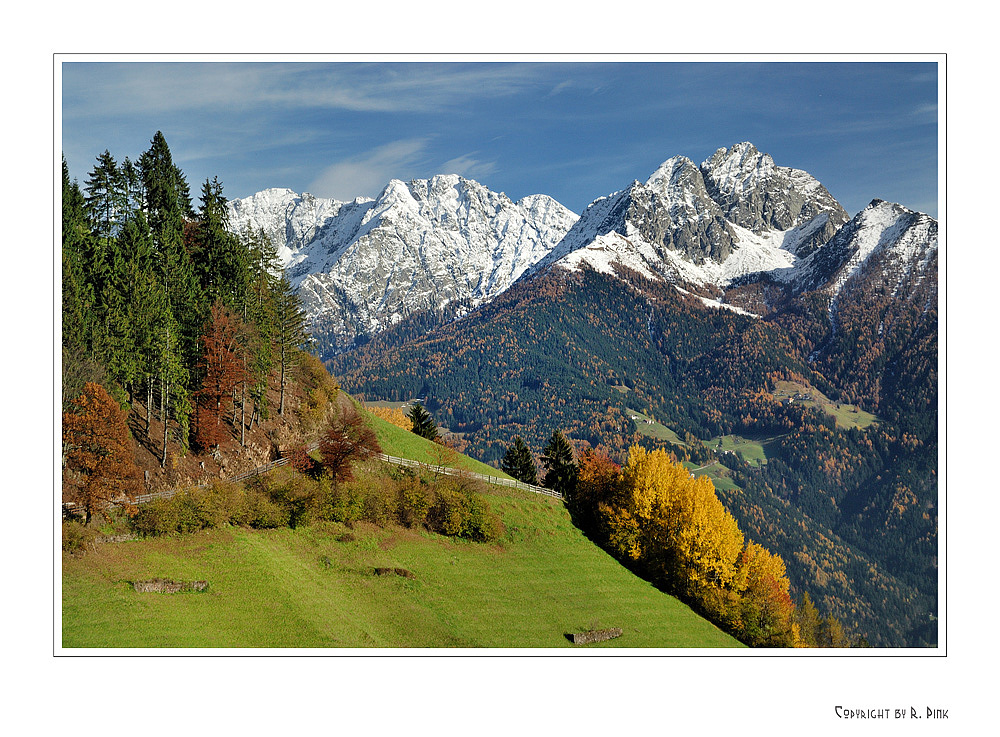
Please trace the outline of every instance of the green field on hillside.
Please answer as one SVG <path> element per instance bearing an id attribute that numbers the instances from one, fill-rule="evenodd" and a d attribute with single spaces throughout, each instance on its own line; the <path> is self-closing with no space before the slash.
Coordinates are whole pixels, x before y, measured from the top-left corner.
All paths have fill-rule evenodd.
<path id="1" fill-rule="evenodd" d="M 477 473 L 508 479 L 512 478 L 498 469 L 461 454 L 450 452 L 439 444 L 435 443 L 373 415 L 366 413 L 365 415 L 375 432 L 384 453 L 394 456 L 413 460 L 432 465 L 441 465 L 463 469 Z"/>
<path id="2" fill-rule="evenodd" d="M 714 461 L 700 466 L 690 461 L 686 461 L 682 464 L 695 476 L 706 476 L 711 479 L 716 489 L 732 490 L 738 488 L 730 477 L 730 469 L 718 461 Z"/>
<path id="3" fill-rule="evenodd" d="M 799 403 L 807 407 L 817 407 L 835 418 L 838 427 L 845 429 L 855 428 L 863 429 L 878 421 L 876 416 L 859 408 L 856 405 L 834 402 L 813 386 L 791 381 L 777 381 L 775 384 L 774 399 L 784 402 L 790 401 Z"/>
<path id="4" fill-rule="evenodd" d="M 593 628 L 621 627 L 624 636 L 589 648 L 681 648 L 740 647 L 739 643 L 677 601 L 627 571 L 575 528 L 560 501 L 511 490 L 497 490 L 485 494 L 508 528 L 499 545 L 474 543 L 398 527 L 384 528 L 358 523 L 351 529 L 337 523 L 321 523 L 310 527 L 257 531 L 238 528 L 215 529 L 182 536 L 102 544 L 84 555 L 62 557 L 62 647 L 70 648 L 573 648 L 567 635 Z M 137 593 L 129 583 L 155 578 L 209 582 L 207 591 L 199 593 Z M 400 569 L 409 575 L 375 575 L 375 568 Z"/>
<path id="5" fill-rule="evenodd" d="M 724 436 L 712 438 L 705 443 L 707 447 L 716 452 L 739 452 L 748 463 L 758 466 L 767 463 L 766 445 L 770 439 L 750 439 L 740 436 L 731 434 Z"/>
<path id="6" fill-rule="evenodd" d="M 634 422 L 638 432 L 642 435 L 656 439 L 666 441 L 676 445 L 682 446 L 686 445 L 675 432 L 668 427 L 656 421 L 652 418 L 636 410 L 626 408 L 626 412 L 630 417 L 635 416 Z"/>

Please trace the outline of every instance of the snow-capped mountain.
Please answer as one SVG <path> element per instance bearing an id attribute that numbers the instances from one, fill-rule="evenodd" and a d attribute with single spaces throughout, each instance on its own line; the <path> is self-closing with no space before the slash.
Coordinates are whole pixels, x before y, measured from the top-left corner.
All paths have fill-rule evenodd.
<path id="1" fill-rule="evenodd" d="M 795 291 L 800 292 L 819 289 L 836 298 L 852 278 L 877 270 L 878 283 L 896 294 L 901 290 L 918 286 L 932 270 L 936 274 L 937 222 L 926 214 L 916 212 L 899 205 L 876 199 L 849 222 L 826 245 L 812 253 L 797 265 L 793 280 Z"/>
<path id="2" fill-rule="evenodd" d="M 440 175 L 427 180 L 391 181 L 375 199 L 360 199 L 347 203 L 295 194 L 289 190 L 270 190 L 230 203 L 230 219 L 234 230 L 263 228 L 277 246 L 287 274 L 300 293 L 314 332 L 328 337 L 337 351 L 350 346 L 358 337 L 374 335 L 407 316 L 426 310 L 437 311 L 454 302 L 473 307 L 495 297 L 550 251 L 576 221 L 576 215 L 546 195 L 530 195 L 516 202 L 473 181 L 454 175 Z"/>
<path id="3" fill-rule="evenodd" d="M 721 206 L 727 219 L 759 236 L 799 228 L 799 237 L 794 239 L 794 253 L 801 257 L 828 240 L 849 217 L 842 207 L 819 182 L 805 171 L 777 166 L 769 154 L 759 152 L 751 143 L 744 142 L 727 149 L 720 148 L 700 166 L 709 195 Z"/>
<path id="4" fill-rule="evenodd" d="M 376 198 L 341 202 L 275 188 L 230 203 L 230 219 L 235 230 L 263 229 L 276 245 L 283 265 L 302 297 L 314 336 L 322 337 L 326 353 L 336 353 L 409 317 L 420 313 L 457 315 L 495 298 L 519 279 L 527 279 L 551 266 L 572 270 L 587 267 L 613 275 L 621 265 L 654 280 L 665 280 L 718 306 L 727 306 L 723 295 L 732 286 L 760 280 L 779 285 L 790 294 L 823 288 L 834 298 L 851 274 L 877 254 L 887 274 L 924 268 L 906 264 L 911 255 L 919 261 L 936 249 L 936 222 L 928 216 L 876 201 L 852 220 L 821 183 L 805 171 L 776 165 L 772 157 L 746 142 L 717 151 L 698 166 L 685 156 L 670 157 L 643 182 L 636 181 L 623 190 L 595 200 L 579 217 L 546 195 L 531 195 L 516 202 L 473 181 L 452 174 L 408 182 L 392 180 Z"/>
<path id="5" fill-rule="evenodd" d="M 585 265 L 610 273 L 617 262 L 651 278 L 659 278 L 716 293 L 738 279 L 755 273 L 788 271 L 793 274 L 796 264 L 828 240 L 848 218 L 847 213 L 817 180 L 804 171 L 776 166 L 772 158 L 746 142 L 727 149 L 720 148 L 699 167 L 681 155 L 667 160 L 643 183 L 636 181 L 625 190 L 599 199 L 590 205 L 560 244 L 530 271 L 538 271 L 554 263 L 573 270 Z"/>
<path id="6" fill-rule="evenodd" d="M 302 260 L 304 247 L 321 236 L 324 227 L 333 222 L 345 207 L 364 208 L 371 199 L 361 198 L 351 203 L 316 197 L 308 193 L 299 194 L 287 188 L 272 188 L 257 193 L 249 197 L 229 201 L 230 224 L 236 232 L 263 230 L 275 246 L 282 266 L 286 268 Z"/>

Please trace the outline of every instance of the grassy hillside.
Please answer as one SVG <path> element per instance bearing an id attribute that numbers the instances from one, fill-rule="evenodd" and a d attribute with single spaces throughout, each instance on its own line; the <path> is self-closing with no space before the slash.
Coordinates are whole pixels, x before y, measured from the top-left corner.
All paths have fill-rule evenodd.
<path id="1" fill-rule="evenodd" d="M 449 452 L 446 448 L 373 415 L 365 413 L 370 425 L 374 430 L 384 453 L 433 465 L 442 465 L 507 479 L 512 478 L 498 469 L 459 453 Z"/>
<path id="2" fill-rule="evenodd" d="M 739 643 L 677 601 L 628 572 L 576 530 L 561 502 L 512 490 L 498 490 L 485 495 L 504 521 L 507 531 L 499 544 L 485 545 L 398 527 L 384 529 L 359 522 L 351 529 L 337 523 L 320 523 L 306 528 L 259 531 L 225 527 L 189 535 L 99 545 L 94 552 L 63 558 L 62 647 L 378 648 L 451 647 L 530 648 L 574 647 L 565 635 L 595 627 L 621 627 L 623 637 L 588 647 L 663 648 L 740 647 Z M 206 593 L 136 593 L 128 582 L 156 578 L 209 581 Z M 404 569 L 414 577 L 374 575 L 377 567 Z"/>
<path id="3" fill-rule="evenodd" d="M 865 411 L 852 404 L 836 402 L 830 399 L 814 387 L 800 382 L 784 381 L 775 381 L 775 389 L 773 395 L 777 401 L 797 401 L 804 407 L 816 407 L 835 418 L 838 427 L 864 429 L 878 420 L 874 414 Z"/>

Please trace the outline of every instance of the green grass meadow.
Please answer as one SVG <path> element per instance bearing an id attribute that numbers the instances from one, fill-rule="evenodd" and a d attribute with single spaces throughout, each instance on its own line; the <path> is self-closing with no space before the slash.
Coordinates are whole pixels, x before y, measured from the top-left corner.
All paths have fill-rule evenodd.
<path id="1" fill-rule="evenodd" d="M 581 534 L 559 501 L 512 490 L 499 490 L 486 495 L 506 524 L 506 534 L 498 544 L 475 543 L 405 528 L 323 523 L 304 528 L 257 531 L 227 527 L 181 536 L 102 544 L 84 555 L 62 557 L 62 648 L 577 648 L 741 648 L 740 643 L 694 613 L 690 608 L 630 573 Z M 129 582 L 160 577 L 181 581 L 208 580 L 209 588 L 201 593 L 137 593 Z M 566 636 L 572 632 L 620 626 L 623 637 L 594 645 L 574 646 Z M 374 575 L 377 567 L 405 569 L 414 576 Z"/>
<path id="2" fill-rule="evenodd" d="M 748 463 L 759 466 L 767 462 L 766 444 L 770 439 L 756 440 L 746 438 L 733 434 L 724 436 L 712 438 L 706 442 L 706 446 L 713 451 L 720 452 L 730 451 L 740 453 Z"/>
<path id="3" fill-rule="evenodd" d="M 844 429 L 856 428 L 863 429 L 878 421 L 876 416 L 859 408 L 854 405 L 836 402 L 830 399 L 813 386 L 795 382 L 778 380 L 776 384 L 773 397 L 780 401 L 786 401 L 790 398 L 807 407 L 816 407 L 835 418 L 838 427 Z"/>
<path id="4" fill-rule="evenodd" d="M 733 490 L 739 488 L 730 477 L 730 469 L 718 462 L 711 463 L 706 466 L 701 466 L 689 461 L 682 464 L 696 476 L 706 476 L 711 479 L 716 489 Z"/>
<path id="5" fill-rule="evenodd" d="M 511 477 L 498 469 L 464 455 L 443 453 L 442 446 L 399 427 L 376 416 L 366 413 L 366 418 L 375 432 L 384 453 L 394 456 L 413 460 L 431 465 L 445 465 L 495 477 L 510 479 Z"/>
<path id="6" fill-rule="evenodd" d="M 626 413 L 637 418 L 634 421 L 638 432 L 642 435 L 658 440 L 666 441 L 679 446 L 687 446 L 675 432 L 668 427 L 654 420 L 650 417 L 633 409 L 626 408 Z M 644 420 L 653 420 L 652 424 L 647 424 Z"/>

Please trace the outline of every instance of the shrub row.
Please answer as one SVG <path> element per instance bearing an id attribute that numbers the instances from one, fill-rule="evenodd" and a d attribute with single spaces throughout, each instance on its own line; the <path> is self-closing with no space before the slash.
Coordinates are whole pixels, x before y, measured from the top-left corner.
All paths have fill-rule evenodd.
<path id="1" fill-rule="evenodd" d="M 406 471 L 360 473 L 353 482 L 335 484 L 327 477 L 315 478 L 286 467 L 249 482 L 244 486 L 222 481 L 203 489 L 186 490 L 168 499 L 155 500 L 139 507 L 132 521 L 135 531 L 146 536 L 183 533 L 228 525 L 256 528 L 297 527 L 316 521 L 333 521 L 349 525 L 363 521 L 382 526 L 398 524 L 413 528 L 423 528 L 443 535 L 483 542 L 499 540 L 504 531 L 502 522 L 480 495 L 481 483 L 470 479 L 447 477 L 433 479 Z"/>

